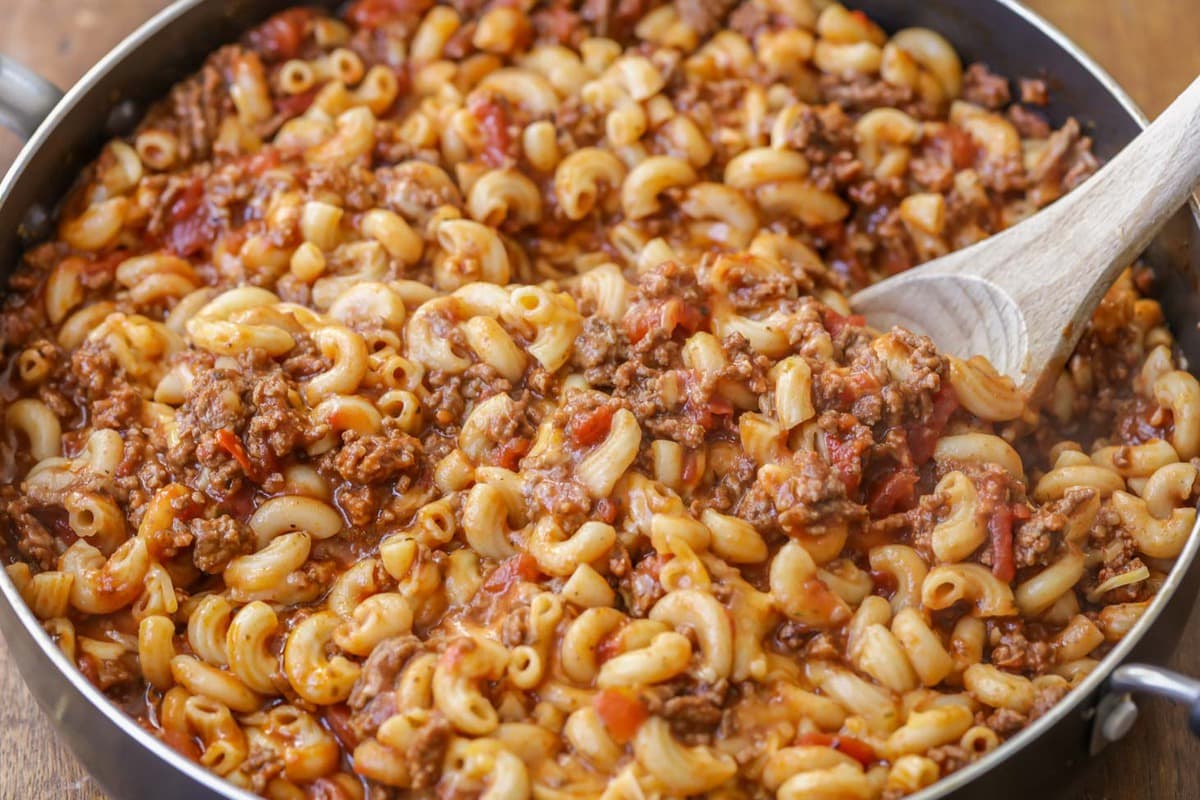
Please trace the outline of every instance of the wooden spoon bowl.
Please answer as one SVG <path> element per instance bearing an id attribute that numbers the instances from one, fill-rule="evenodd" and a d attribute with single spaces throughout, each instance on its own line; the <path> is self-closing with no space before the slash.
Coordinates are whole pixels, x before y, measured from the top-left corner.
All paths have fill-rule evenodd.
<path id="1" fill-rule="evenodd" d="M 1200 78 L 1127 147 L 1083 185 L 1024 222 L 972 246 L 937 259 L 855 293 L 851 305 L 874 327 L 885 331 L 896 325 L 930 336 L 942 351 L 964 358 L 981 354 L 1034 400 L 1043 395 L 1071 353 L 1101 299 L 1123 269 L 1129 266 L 1177 209 L 1189 199 L 1200 178 Z"/>

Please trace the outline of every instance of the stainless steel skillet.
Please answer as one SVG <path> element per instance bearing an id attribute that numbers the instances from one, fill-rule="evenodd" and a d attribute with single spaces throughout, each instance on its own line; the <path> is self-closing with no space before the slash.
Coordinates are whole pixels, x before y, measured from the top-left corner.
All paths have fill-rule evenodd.
<path id="1" fill-rule="evenodd" d="M 108 137 L 129 130 L 152 101 L 201 64 L 205 55 L 275 11 L 296 4 L 297 0 L 182 0 L 133 33 L 62 98 L 55 88 L 0 57 L 0 122 L 30 139 L 0 187 L 0 271 L 11 270 L 23 245 L 44 236 L 59 198 Z M 1007 798 L 1023 790 L 1043 797 L 1109 741 L 1126 733 L 1136 711 L 1125 691 L 1157 691 L 1191 705 L 1191 727 L 1200 733 L 1200 684 L 1134 661 L 1159 662 L 1172 653 L 1200 587 L 1200 575 L 1192 569 L 1200 542 L 1194 535 L 1154 603 L 1130 633 L 1069 698 L 992 754 L 913 797 Z M 251 798 L 157 741 L 113 705 L 65 659 L 23 603 L 8 577 L 0 574 L 0 628 L 27 683 L 70 747 L 112 797 Z M 1053 28 L 1011 0 L 847 0 L 890 29 L 919 25 L 937 29 L 958 47 L 965 60 L 983 60 L 1005 75 L 1043 75 L 1051 80 L 1053 104 L 1049 110 L 1056 122 L 1074 114 L 1090 128 L 1100 157 L 1110 156 L 1139 130 L 1145 119 L 1110 77 Z M 1200 366 L 1200 220 L 1194 207 L 1178 215 L 1150 249 L 1149 259 L 1160 275 L 1156 293 L 1190 363 Z"/>

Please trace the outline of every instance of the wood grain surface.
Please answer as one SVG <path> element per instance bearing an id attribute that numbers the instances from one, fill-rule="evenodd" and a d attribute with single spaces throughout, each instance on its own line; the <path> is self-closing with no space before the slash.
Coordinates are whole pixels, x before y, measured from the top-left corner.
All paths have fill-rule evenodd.
<path id="1" fill-rule="evenodd" d="M 1200 14 L 1182 11 L 1192 3 L 1181 0 L 1030 0 L 1029 5 L 1050 19 L 1105 66 L 1151 117 L 1158 114 L 1200 71 Z M 0 0 L 0 52 L 34 67 L 65 88 L 130 31 L 166 3 L 161 0 Z M 1139 800 L 1152 797 L 1200 798 L 1200 746 L 1188 735 L 1183 711 L 1157 701 L 1141 701 L 1142 716 L 1133 734 L 1095 759 L 1069 796 L 1091 800 Z M 102 800 L 103 794 L 70 753 L 59 742 L 24 685 L 0 641 L 0 800 Z M 1200 673 L 1200 615 L 1196 615 L 1186 630 L 1179 632 L 1180 647 L 1170 666 L 1185 672 Z M 0 130 L 0 173 L 17 153 L 18 141 Z"/>

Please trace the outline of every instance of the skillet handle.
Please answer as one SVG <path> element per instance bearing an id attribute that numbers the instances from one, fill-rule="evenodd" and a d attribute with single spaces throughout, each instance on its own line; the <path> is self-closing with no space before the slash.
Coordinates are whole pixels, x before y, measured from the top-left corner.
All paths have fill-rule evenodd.
<path id="1" fill-rule="evenodd" d="M 1145 664 L 1123 664 L 1116 668 L 1110 677 L 1109 684 L 1111 691 L 1120 694 L 1136 692 L 1143 692 L 1166 698 L 1189 707 L 1189 726 L 1193 734 L 1200 737 L 1200 681 L 1161 667 Z"/>
<path id="2" fill-rule="evenodd" d="M 63 96 L 61 91 L 50 82 L 16 62 L 0 55 L 0 125 L 12 131 L 25 140 L 29 139 Z"/>

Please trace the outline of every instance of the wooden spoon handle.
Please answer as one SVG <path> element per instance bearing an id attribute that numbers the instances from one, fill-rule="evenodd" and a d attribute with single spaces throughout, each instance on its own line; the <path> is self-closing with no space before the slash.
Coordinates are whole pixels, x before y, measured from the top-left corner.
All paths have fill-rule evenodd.
<path id="1" fill-rule="evenodd" d="M 1199 78 L 1139 136 L 1087 182 L 1029 219 L 994 238 L 997 248 L 988 250 L 987 256 L 963 265 L 963 272 L 972 273 L 999 287 L 1014 303 L 1024 321 L 1024 332 L 1002 331 L 1001 338 L 1025 343 L 1026 353 L 1020 365 L 1006 365 L 1024 389 L 1037 397 L 1047 390 L 1056 372 L 1066 361 L 1100 301 L 1120 272 L 1133 262 L 1172 215 L 1186 202 L 1200 180 L 1200 82 Z"/>
<path id="2" fill-rule="evenodd" d="M 1006 264 L 992 258 L 978 273 L 1004 287 L 1025 311 L 1048 308 L 1059 321 L 1066 306 L 1080 310 L 1074 323 L 1083 323 L 1120 272 L 1135 260 L 1158 231 L 1187 200 L 1200 180 L 1200 81 L 1199 77 L 1140 135 L 1088 181 L 1020 226 L 1023 251 L 1011 253 L 1019 262 Z M 1027 314 L 1031 338 L 1058 333 L 1046 330 Z M 1030 243 L 1037 243 L 1038 252 L 1028 252 Z"/>

